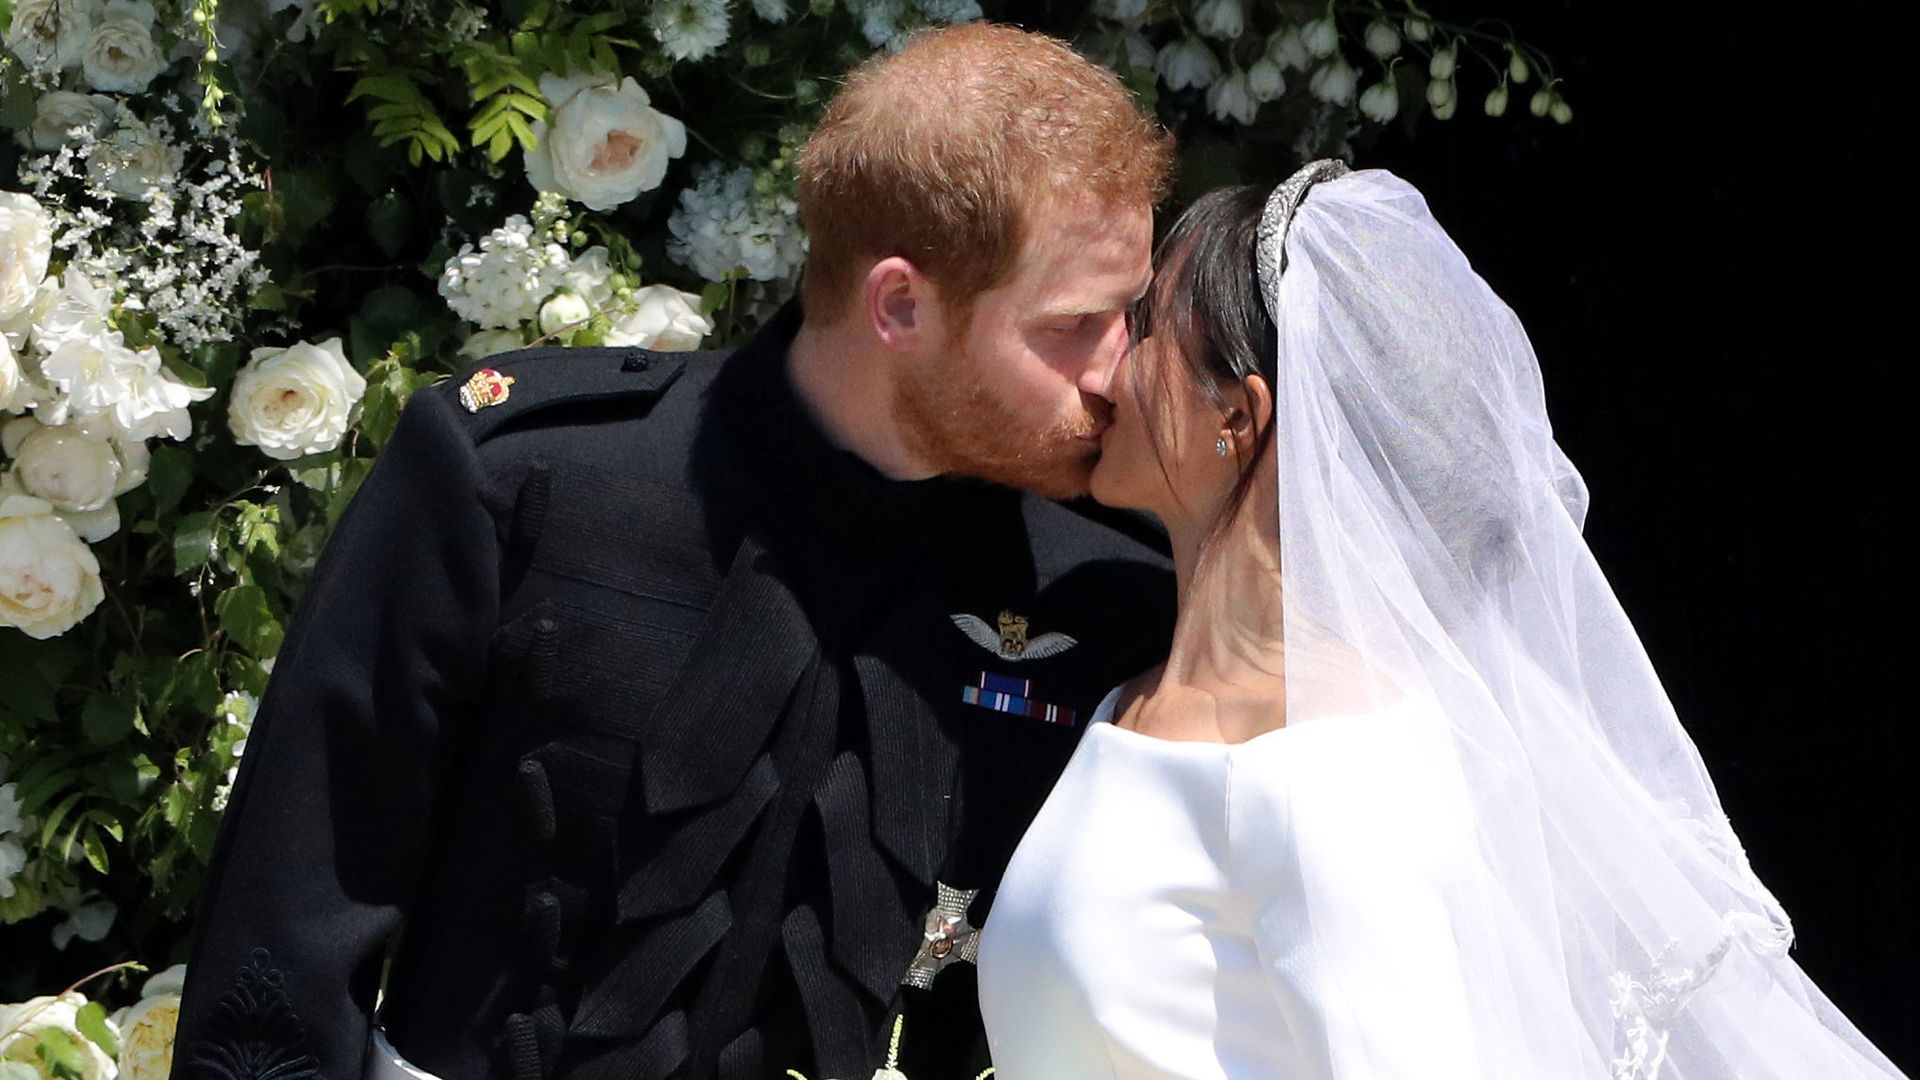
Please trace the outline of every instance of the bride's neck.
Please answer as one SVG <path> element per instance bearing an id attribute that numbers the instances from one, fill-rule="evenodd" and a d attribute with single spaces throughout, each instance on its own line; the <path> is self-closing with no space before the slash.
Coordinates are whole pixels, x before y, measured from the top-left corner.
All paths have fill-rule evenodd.
<path id="1" fill-rule="evenodd" d="M 1178 615 L 1171 649 L 1159 685 L 1182 686 L 1218 694 L 1238 689 L 1271 689 L 1271 680 L 1282 677 L 1283 621 L 1277 505 L 1270 484 L 1256 482 L 1246 501 L 1226 523 L 1209 535 L 1214 514 L 1195 515 L 1189 520 L 1168 519 L 1178 590 Z"/>

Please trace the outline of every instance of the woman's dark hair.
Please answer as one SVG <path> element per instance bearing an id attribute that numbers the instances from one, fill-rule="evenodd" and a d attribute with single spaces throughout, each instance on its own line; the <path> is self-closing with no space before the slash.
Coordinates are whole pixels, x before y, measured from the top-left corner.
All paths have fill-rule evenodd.
<path id="1" fill-rule="evenodd" d="M 1154 283 L 1133 311 L 1131 334 L 1135 345 L 1152 335 L 1174 348 L 1158 354 L 1169 361 L 1143 373 L 1138 365 L 1129 365 L 1138 401 L 1168 400 L 1172 378 L 1189 378 L 1225 417 L 1231 407 L 1226 391 L 1258 373 L 1272 388 L 1277 383 L 1277 332 L 1261 296 L 1256 263 L 1257 231 L 1270 191 L 1261 187 L 1237 186 L 1212 191 L 1196 201 L 1178 218 L 1154 253 Z M 1233 519 L 1246 499 L 1258 463 L 1273 443 L 1273 426 L 1270 422 L 1259 434 L 1252 454 L 1242 461 L 1241 476 L 1215 528 Z M 1164 474 L 1167 445 L 1155 427 L 1154 410 L 1143 406 L 1141 413 Z"/>

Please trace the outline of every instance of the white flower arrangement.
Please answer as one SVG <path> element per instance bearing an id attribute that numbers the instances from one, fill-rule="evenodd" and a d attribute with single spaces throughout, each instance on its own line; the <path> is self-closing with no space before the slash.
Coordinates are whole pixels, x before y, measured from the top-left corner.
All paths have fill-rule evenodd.
<path id="1" fill-rule="evenodd" d="M 805 236 L 797 220 L 798 206 L 790 197 L 776 192 L 747 166 L 727 169 L 714 162 L 696 169 L 694 184 L 682 191 L 678 205 L 668 221 L 670 257 L 706 279 L 715 282 L 741 278 L 756 281 L 776 281 L 791 278 L 804 262 L 807 248 Z"/>

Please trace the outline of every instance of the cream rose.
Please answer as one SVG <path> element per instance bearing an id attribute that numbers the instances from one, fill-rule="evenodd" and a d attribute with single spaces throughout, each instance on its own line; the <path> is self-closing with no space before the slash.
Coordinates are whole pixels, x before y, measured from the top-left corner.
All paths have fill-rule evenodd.
<path id="1" fill-rule="evenodd" d="M 11 1032 L 0 1039 L 0 1062 L 21 1062 L 36 1067 L 41 1063 L 36 1049 L 47 1032 L 58 1031 L 74 1042 L 80 1050 L 81 1080 L 111 1080 L 117 1074 L 114 1060 L 105 1050 L 81 1033 L 77 1025 L 77 1012 L 89 1002 L 78 992 L 68 992 L 57 997 L 45 996 L 33 998 L 17 1005 L 0 1006 L 0 1032 Z"/>
<path id="2" fill-rule="evenodd" d="M 81 59 L 82 72 L 95 91 L 138 93 L 166 68 L 167 62 L 153 36 L 155 10 L 149 0 L 108 0 L 102 15 L 94 24 Z"/>
<path id="3" fill-rule="evenodd" d="M 101 141 L 88 160 L 89 177 L 124 199 L 144 199 L 150 187 L 166 187 L 179 170 L 182 158 L 179 151 L 144 125 L 135 123 L 115 130 Z"/>
<path id="4" fill-rule="evenodd" d="M 15 453 L 14 473 L 27 493 L 43 499 L 60 511 L 95 511 L 105 506 L 115 497 L 123 463 L 107 439 L 90 437 L 70 427 L 39 426 L 21 440 Z"/>
<path id="5" fill-rule="evenodd" d="M 0 191 L 0 323 L 7 323 L 30 310 L 39 298 L 41 285 L 46 276 L 52 245 L 52 219 L 32 197 L 22 193 Z"/>
<path id="6" fill-rule="evenodd" d="M 31 148 L 41 151 L 53 151 L 69 142 L 72 129 L 85 128 L 97 135 L 110 123 L 114 113 L 114 101 L 103 95 L 57 90 L 41 96 L 36 103 L 34 120 L 23 136 Z"/>
<path id="7" fill-rule="evenodd" d="M 7 44 L 20 59 L 31 67 L 53 66 L 65 68 L 81 61 L 91 36 L 92 25 L 99 6 L 91 0 L 18 0 L 6 34 Z"/>
<path id="8" fill-rule="evenodd" d="M 684 351 L 698 349 L 713 327 L 711 318 L 700 314 L 698 296 L 663 285 L 655 285 L 635 290 L 632 310 L 614 322 L 604 342 L 608 346 L 647 348 L 662 351 Z"/>
<path id="9" fill-rule="evenodd" d="M 352 406 L 365 394 L 366 381 L 347 361 L 339 337 L 316 343 L 298 343 L 286 348 L 257 348 L 235 378 L 228 415 L 230 426 L 239 444 L 258 446 L 266 455 L 277 460 L 289 460 L 334 449 L 346 432 Z"/>
<path id="10" fill-rule="evenodd" d="M 170 1074 L 186 965 L 173 966 L 148 979 L 142 990 L 141 1000 L 116 1014 L 112 1019 L 119 1031 L 119 1080 L 167 1080 Z"/>
<path id="11" fill-rule="evenodd" d="M 38 640 L 62 634 L 91 613 L 105 597 L 96 556 L 45 500 L 26 495 L 0 495 L 0 625 L 13 627 Z"/>
<path id="12" fill-rule="evenodd" d="M 539 143 L 525 158 L 529 181 L 539 190 L 555 192 L 595 210 L 609 210 L 661 185 L 670 159 L 685 153 L 686 131 L 680 121 L 652 109 L 648 95 L 631 76 L 614 83 L 611 75 L 593 74 L 581 76 L 542 76 L 538 84 L 551 109 L 552 124 L 537 120 L 533 126 Z"/>

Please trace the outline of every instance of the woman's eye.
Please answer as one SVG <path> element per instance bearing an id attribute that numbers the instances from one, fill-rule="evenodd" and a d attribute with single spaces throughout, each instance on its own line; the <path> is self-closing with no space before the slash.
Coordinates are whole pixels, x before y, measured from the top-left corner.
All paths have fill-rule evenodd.
<path id="1" fill-rule="evenodd" d="M 1045 329 L 1050 333 L 1065 335 L 1074 333 L 1080 330 L 1085 324 L 1085 316 L 1078 316 L 1066 319 L 1055 320 L 1046 325 Z"/>

